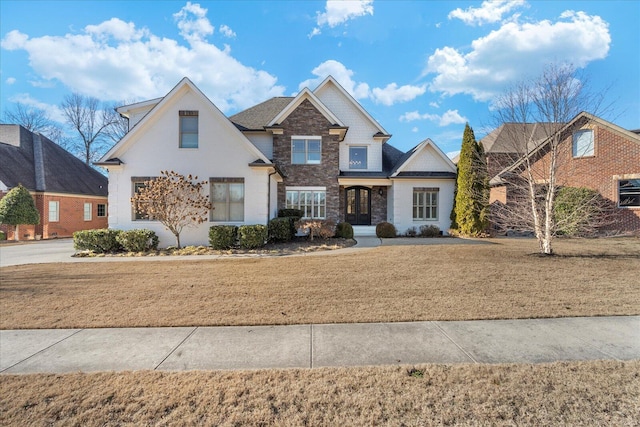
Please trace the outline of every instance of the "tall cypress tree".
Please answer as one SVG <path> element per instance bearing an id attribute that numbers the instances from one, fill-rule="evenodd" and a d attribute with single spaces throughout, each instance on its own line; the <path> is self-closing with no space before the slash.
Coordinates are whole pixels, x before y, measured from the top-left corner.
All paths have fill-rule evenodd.
<path id="1" fill-rule="evenodd" d="M 483 147 L 476 142 L 472 128 L 467 123 L 464 131 L 460 155 L 458 163 L 458 171 L 455 201 L 455 217 L 460 233 L 467 235 L 477 235 L 485 231 L 488 227 L 488 173 Z"/>

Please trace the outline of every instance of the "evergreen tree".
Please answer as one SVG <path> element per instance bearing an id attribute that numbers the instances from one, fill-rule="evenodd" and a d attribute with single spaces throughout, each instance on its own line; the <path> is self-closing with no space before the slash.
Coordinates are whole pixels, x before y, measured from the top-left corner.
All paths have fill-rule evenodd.
<path id="1" fill-rule="evenodd" d="M 485 231 L 488 227 L 488 173 L 483 147 L 476 142 L 472 128 L 467 123 L 464 132 L 461 150 L 458 165 L 458 172 L 455 199 L 454 203 L 455 209 L 454 215 L 460 233 L 467 235 L 477 235 Z"/>
<path id="2" fill-rule="evenodd" d="M 14 239 L 19 241 L 19 224 L 37 224 L 41 221 L 33 199 L 28 190 L 20 184 L 8 192 L 0 201 L 0 223 L 7 224 L 15 226 Z"/>

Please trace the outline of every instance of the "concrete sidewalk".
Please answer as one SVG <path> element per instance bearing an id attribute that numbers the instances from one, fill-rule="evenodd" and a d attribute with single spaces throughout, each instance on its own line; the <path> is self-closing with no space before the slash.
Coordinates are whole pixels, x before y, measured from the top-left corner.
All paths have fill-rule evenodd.
<path id="1" fill-rule="evenodd" d="M 567 360 L 591 360 L 606 359 L 623 360 L 640 359 L 640 316 L 471 321 L 436 321 L 401 323 L 338 324 L 276 326 L 146 328 L 50 330 L 0 330 L 0 372 L 7 374 L 45 372 L 49 373 L 140 370 L 190 370 L 288 368 L 313 368 L 317 367 L 438 363 L 537 363 Z"/>

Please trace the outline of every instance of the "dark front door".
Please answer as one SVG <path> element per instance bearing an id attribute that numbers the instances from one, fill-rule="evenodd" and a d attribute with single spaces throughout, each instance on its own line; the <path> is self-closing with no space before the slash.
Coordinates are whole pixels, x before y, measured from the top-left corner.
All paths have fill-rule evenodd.
<path id="1" fill-rule="evenodd" d="M 351 187 L 346 189 L 345 214 L 345 220 L 352 225 L 370 225 L 371 221 L 371 205 L 370 201 L 371 189 L 364 187 Z"/>

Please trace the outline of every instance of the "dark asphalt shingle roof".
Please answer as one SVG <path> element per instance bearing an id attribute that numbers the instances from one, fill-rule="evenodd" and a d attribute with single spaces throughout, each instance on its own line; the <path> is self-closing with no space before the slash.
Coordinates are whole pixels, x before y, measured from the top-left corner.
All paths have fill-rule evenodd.
<path id="1" fill-rule="evenodd" d="M 241 131 L 254 130 L 264 130 L 264 127 L 270 123 L 293 99 L 293 97 L 275 97 L 256 105 L 229 117 L 229 120 L 235 124 Z"/>
<path id="2" fill-rule="evenodd" d="M 12 188 L 22 183 L 28 190 L 99 196 L 107 196 L 108 186 L 108 181 L 106 177 L 44 136 L 35 134 L 19 125 L 3 125 L 0 134 L 0 179 L 7 187 Z M 41 145 L 41 156 L 37 155 L 38 138 Z"/>

